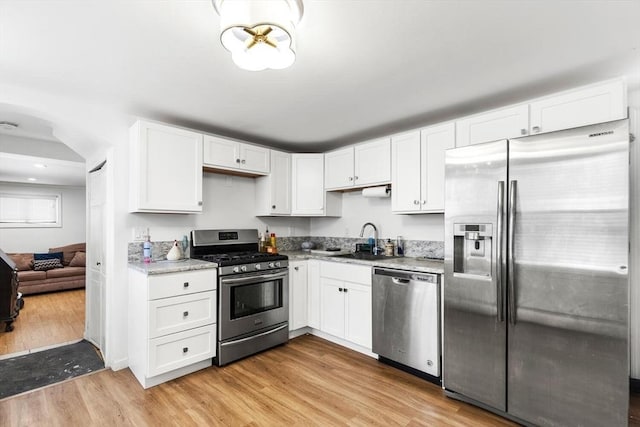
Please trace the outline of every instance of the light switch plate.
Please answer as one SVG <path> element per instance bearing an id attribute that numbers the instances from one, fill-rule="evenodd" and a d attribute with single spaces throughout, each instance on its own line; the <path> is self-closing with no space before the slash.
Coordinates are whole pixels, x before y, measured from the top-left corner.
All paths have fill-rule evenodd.
<path id="1" fill-rule="evenodd" d="M 147 231 L 147 227 L 134 227 L 133 230 L 133 241 L 139 241 L 141 242 L 146 240 Z"/>

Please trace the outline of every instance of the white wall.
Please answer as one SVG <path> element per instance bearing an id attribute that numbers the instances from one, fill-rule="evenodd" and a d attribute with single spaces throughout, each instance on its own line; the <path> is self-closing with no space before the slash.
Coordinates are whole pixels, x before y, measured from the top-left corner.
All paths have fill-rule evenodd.
<path id="1" fill-rule="evenodd" d="M 62 227 L 30 228 L 0 228 L 0 247 L 6 252 L 47 252 L 49 248 L 75 243 L 85 242 L 86 236 L 85 218 L 86 202 L 85 187 L 71 187 L 40 185 L 34 185 L 0 182 L 0 192 L 46 195 L 47 194 L 61 194 Z"/>
<path id="2" fill-rule="evenodd" d="M 375 223 L 380 238 L 389 238 L 394 239 L 399 235 L 409 240 L 421 240 L 444 241 L 444 214 L 434 214 L 399 215 L 391 213 L 391 198 L 364 198 L 359 191 L 344 193 L 342 203 L 342 217 L 336 218 L 311 218 L 311 236 L 346 237 L 355 238 L 359 236 L 363 224 L 367 222 Z M 369 227 L 365 233 L 366 238 L 372 231 Z"/>

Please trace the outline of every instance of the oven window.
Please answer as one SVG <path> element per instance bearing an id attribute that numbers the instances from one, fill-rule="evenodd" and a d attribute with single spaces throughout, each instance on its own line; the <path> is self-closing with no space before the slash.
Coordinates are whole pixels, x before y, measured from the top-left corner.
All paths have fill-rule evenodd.
<path id="1" fill-rule="evenodd" d="M 231 319 L 235 319 L 266 311 L 282 307 L 282 279 L 262 282 L 238 286 L 234 286 L 230 289 L 231 293 Z"/>

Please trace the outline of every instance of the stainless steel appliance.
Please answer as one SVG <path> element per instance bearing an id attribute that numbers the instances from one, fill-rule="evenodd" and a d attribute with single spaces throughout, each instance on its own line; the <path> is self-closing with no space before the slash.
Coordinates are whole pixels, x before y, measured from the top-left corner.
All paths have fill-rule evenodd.
<path id="1" fill-rule="evenodd" d="M 217 320 L 218 336 L 217 355 L 213 362 L 220 366 L 288 341 L 288 291 L 289 287 L 288 270 L 288 257 L 284 255 L 272 254 L 258 252 L 258 230 L 195 230 L 191 232 L 190 257 L 216 263 L 218 267 L 217 300 L 218 306 Z"/>
<path id="2" fill-rule="evenodd" d="M 445 245 L 443 382 L 448 395 L 466 400 L 521 422 L 542 425 L 627 426 L 629 377 L 628 344 L 628 201 L 629 129 L 625 120 L 543 135 L 494 142 L 448 150 L 446 156 Z"/>
<path id="3" fill-rule="evenodd" d="M 440 275 L 384 268 L 374 267 L 372 280 L 373 328 L 372 350 L 384 361 L 392 361 L 428 374 L 434 377 L 440 377 Z"/>

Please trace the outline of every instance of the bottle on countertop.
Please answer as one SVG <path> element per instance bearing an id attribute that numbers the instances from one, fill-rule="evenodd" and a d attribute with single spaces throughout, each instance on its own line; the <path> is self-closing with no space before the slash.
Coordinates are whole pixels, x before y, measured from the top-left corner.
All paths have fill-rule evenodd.
<path id="1" fill-rule="evenodd" d="M 385 256 L 393 256 L 394 254 L 394 243 L 389 239 L 387 239 L 387 241 L 385 244 Z"/>
<path id="2" fill-rule="evenodd" d="M 276 237 L 275 233 L 271 233 L 270 236 L 268 250 L 269 248 L 268 252 L 273 254 L 277 254 L 277 246 Z"/>
<path id="3" fill-rule="evenodd" d="M 152 249 L 151 251 L 152 246 L 150 241 L 150 237 L 148 231 L 147 233 L 146 240 L 143 244 L 143 261 L 146 263 L 150 263 L 152 259 Z"/>
<path id="4" fill-rule="evenodd" d="M 400 256 L 404 256 L 404 238 L 401 236 L 397 236 L 396 243 L 396 247 L 397 255 Z"/>

